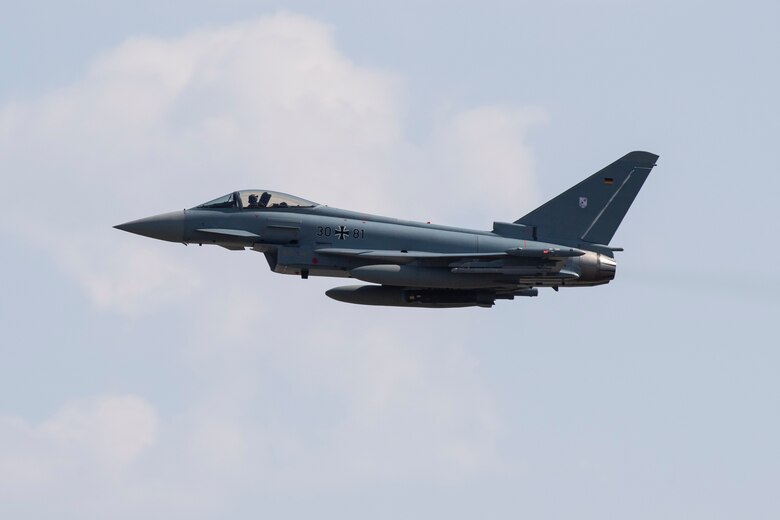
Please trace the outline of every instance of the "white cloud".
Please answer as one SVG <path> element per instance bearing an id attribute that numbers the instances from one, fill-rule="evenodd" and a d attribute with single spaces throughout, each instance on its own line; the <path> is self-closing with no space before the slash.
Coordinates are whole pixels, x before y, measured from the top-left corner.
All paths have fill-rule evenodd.
<path id="1" fill-rule="evenodd" d="M 479 218 L 486 219 L 492 218 L 512 221 L 521 216 L 535 199 L 535 187 L 533 153 L 525 141 L 525 136 L 531 127 L 546 120 L 544 112 L 540 108 L 480 107 L 455 114 L 440 127 L 434 137 L 434 155 L 441 163 L 440 170 L 450 172 L 455 194 L 462 196 L 462 200 L 454 201 L 459 215 L 467 217 L 462 221 L 464 225 Z"/>
<path id="2" fill-rule="evenodd" d="M 70 236 L 69 242 L 63 249 L 60 258 L 62 265 L 84 285 L 94 304 L 101 309 L 109 309 L 127 314 L 138 315 L 185 298 L 197 290 L 200 284 L 201 273 L 181 262 L 165 252 L 146 244 L 129 246 L 125 244 L 119 245 L 115 250 L 99 255 L 100 262 L 91 262 L 84 252 L 95 251 L 85 241 L 81 242 Z"/>
<path id="3" fill-rule="evenodd" d="M 100 462 L 109 466 L 122 466 L 131 462 L 156 441 L 158 422 L 157 414 L 151 405 L 137 396 L 127 395 L 125 396 L 104 396 L 84 402 L 66 403 L 53 417 L 36 428 L 36 433 L 41 437 L 50 439 L 60 445 L 75 444 L 92 451 Z"/>
<path id="4" fill-rule="evenodd" d="M 0 222 L 0 231 L 34 244 L 83 287 L 96 309 L 132 316 L 137 327 L 149 327 L 143 340 L 168 350 L 190 371 L 187 388 L 199 388 L 176 414 L 158 418 L 153 405 L 135 397 L 102 397 L 69 403 L 39 425 L 8 417 L 2 423 L 4 468 L 24 477 L 17 486 L 35 494 L 43 483 L 62 485 L 61 501 L 105 490 L 96 517 L 123 502 L 129 516 L 145 511 L 220 511 L 220 505 L 252 483 L 283 490 L 395 480 L 434 482 L 463 478 L 496 468 L 502 421 L 492 395 L 483 386 L 479 370 L 460 340 L 441 341 L 452 314 L 383 312 L 327 301 L 322 280 L 302 281 L 270 274 L 261 255 L 155 242 L 110 229 L 116 223 L 196 204 L 234 189 L 262 187 L 295 193 L 330 205 L 413 218 L 452 217 L 456 224 L 468 224 L 468 214 L 477 215 L 476 226 L 516 215 L 533 187 L 533 157 L 524 139 L 529 128 L 544 118 L 538 109 L 475 107 L 441 116 L 432 134 L 416 145 L 403 133 L 404 81 L 389 72 L 357 66 L 337 50 L 328 26 L 294 15 L 277 15 L 221 28 L 196 31 L 175 39 L 135 38 L 99 56 L 81 81 L 43 97 L 0 108 L 0 169 L 11 196 L 6 208 L 26 218 Z M 161 343 L 146 316 L 166 314 L 172 308 L 178 310 L 166 324 L 181 343 Z"/>
<path id="5" fill-rule="evenodd" d="M 0 417 L 0 487 L 12 494 L 16 491 L 32 492 L 63 484 L 72 474 L 86 471 L 90 477 L 124 471 L 157 441 L 159 422 L 155 409 L 144 399 L 131 395 L 106 395 L 93 398 L 66 402 L 51 418 L 35 425 L 17 417 Z"/>
<path id="6" fill-rule="evenodd" d="M 352 338 L 362 352 L 346 343 L 343 347 L 353 359 L 353 364 L 345 367 L 347 391 L 352 397 L 347 420 L 334 431 L 335 441 L 352 467 L 363 478 L 396 478 L 431 480 L 458 480 L 472 473 L 497 468 L 496 443 L 502 431 L 501 421 L 492 396 L 482 388 L 477 367 L 459 344 L 442 345 L 435 337 L 422 337 L 411 345 L 404 341 L 404 334 L 376 327 L 370 338 Z"/>
<path id="7" fill-rule="evenodd" d="M 215 471 L 249 472 L 246 478 L 276 486 L 281 482 L 295 485 L 318 486 L 399 479 L 418 481 L 457 480 L 479 471 L 489 471 L 499 467 L 496 445 L 502 433 L 502 421 L 492 394 L 483 388 L 478 366 L 463 345 L 438 334 L 446 317 L 442 315 L 422 317 L 431 329 L 420 327 L 421 320 L 405 318 L 406 328 L 390 326 L 380 315 L 357 315 L 316 310 L 326 302 L 300 303 L 265 283 L 257 285 L 282 304 L 266 311 L 252 305 L 255 299 L 234 291 L 235 304 L 220 310 L 220 302 L 203 303 L 203 313 L 213 318 L 192 325 L 191 336 L 201 342 L 189 341 L 193 363 L 199 367 L 202 385 L 210 390 L 209 397 L 186 416 L 187 445 L 208 447 L 201 462 Z M 219 313 L 233 311 L 239 316 L 227 318 Z"/>
<path id="8" fill-rule="evenodd" d="M 0 505 L 0 511 L 41 511 L 33 497 L 47 493 L 51 508 L 96 518 L 122 506 L 122 518 L 152 510 L 187 512 L 219 511 L 236 495 L 313 490 L 326 491 L 356 485 L 399 480 L 421 483 L 458 480 L 497 467 L 496 442 L 501 432 L 501 421 L 491 395 L 481 388 L 477 367 L 461 347 L 452 344 L 442 348 L 429 341 L 428 348 L 404 344 L 400 334 L 377 327 L 371 338 L 359 337 L 334 342 L 326 336 L 314 344 L 313 335 L 299 344 L 277 346 L 303 350 L 290 358 L 281 357 L 259 373 L 256 360 L 243 351 L 241 358 L 250 361 L 250 370 L 233 367 L 227 374 L 243 381 L 225 381 L 209 392 L 210 396 L 182 414 L 161 417 L 149 401 L 133 395 L 104 395 L 66 402 L 49 417 L 35 424 L 17 417 L 0 417 Z M 273 402 L 268 401 L 269 382 L 261 380 L 273 372 Z M 312 406 L 312 400 L 325 406 L 321 411 Z"/>
<path id="9" fill-rule="evenodd" d="M 198 203 L 236 188 L 268 187 L 298 194 L 331 205 L 422 219 L 455 217 L 457 223 L 490 226 L 489 215 L 516 216 L 532 189 L 533 156 L 523 140 L 529 128 L 544 118 L 539 109 L 476 108 L 446 115 L 423 146 L 410 143 L 403 133 L 404 94 L 402 81 L 391 73 L 357 66 L 336 49 L 330 28 L 316 21 L 285 14 L 215 29 L 195 31 L 176 39 L 135 38 L 99 56 L 81 81 L 42 97 L 0 108 L 0 163 L 7 192 L 17 194 L 7 202 L 9 210 L 26 214 L 24 219 L 3 222 L 0 228 L 45 248 L 82 282 L 97 305 L 128 313 L 141 308 L 152 311 L 168 300 L 154 294 L 183 294 L 191 288 L 180 276 L 165 276 L 176 269 L 174 259 L 150 258 L 149 250 L 116 231 L 105 233 L 113 224 Z M 149 259 L 152 282 L 141 283 L 135 273 L 142 258 Z M 73 237 L 92 241 L 91 248 Z"/>

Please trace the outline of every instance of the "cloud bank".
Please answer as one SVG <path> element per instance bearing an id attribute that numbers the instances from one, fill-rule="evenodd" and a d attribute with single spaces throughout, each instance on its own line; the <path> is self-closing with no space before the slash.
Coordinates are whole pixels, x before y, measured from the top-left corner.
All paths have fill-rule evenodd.
<path id="1" fill-rule="evenodd" d="M 177 411 L 159 412 L 154 394 L 140 398 L 131 387 L 119 395 L 95 388 L 94 397 L 65 399 L 42 422 L 5 414 L 0 421 L 0 478 L 11 490 L 5 501 L 10 512 L 40 511 L 26 500 L 49 489 L 58 508 L 102 518 L 122 503 L 129 518 L 149 510 L 175 513 L 221 511 L 226 501 L 255 493 L 254 485 L 284 491 L 399 479 L 443 482 L 498 468 L 497 444 L 502 430 L 500 415 L 472 357 L 441 314 L 383 313 L 331 303 L 322 294 L 329 285 L 317 280 L 305 286 L 268 272 L 260 255 L 152 242 L 111 229 L 112 225 L 151 214 L 188 207 L 236 189 L 259 187 L 289 192 L 327 204 L 375 213 L 487 227 L 491 218 L 512 218 L 534 198 L 533 155 L 525 140 L 529 130 L 544 120 L 544 111 L 533 107 L 467 107 L 440 115 L 430 134 L 415 142 L 406 135 L 406 86 L 399 75 L 355 64 L 337 48 L 331 27 L 304 17 L 282 14 L 224 27 L 197 30 L 176 38 L 135 37 L 95 58 L 83 79 L 39 98 L 16 101 L 0 108 L 0 164 L 9 212 L 23 217 L 0 222 L 0 233 L 45 254 L 88 295 L 96 318 L 128 319 L 136 326 L 131 338 L 145 348 L 174 352 L 190 379 L 170 382 L 202 388 Z M 155 315 L 173 315 L 166 327 L 175 341 L 156 330 Z"/>
<path id="2" fill-rule="evenodd" d="M 444 115 L 422 144 L 409 141 L 404 134 L 405 93 L 402 79 L 388 72 L 357 66 L 337 50 L 331 29 L 316 21 L 293 15 L 278 15 L 222 28 L 195 31 L 177 39 L 134 38 L 96 58 L 84 79 L 40 98 L 8 104 L 0 110 L 0 160 L 7 192 L 18 194 L 9 201 L 11 212 L 25 212 L 25 218 L 0 224 L 6 232 L 41 244 L 87 287 L 96 304 L 128 311 L 155 293 L 170 293 L 169 302 L 186 293 L 197 283 L 166 275 L 176 269 L 157 246 L 138 245 L 135 253 L 119 250 L 128 239 L 108 230 L 110 225 L 153 213 L 194 205 L 234 189 L 264 187 L 293 193 L 334 206 L 422 219 L 438 219 L 487 228 L 491 217 L 513 217 L 534 198 L 533 155 L 524 141 L 528 129 L 545 118 L 538 108 L 476 107 Z M 140 260 L 155 274 L 151 277 L 135 268 Z"/>

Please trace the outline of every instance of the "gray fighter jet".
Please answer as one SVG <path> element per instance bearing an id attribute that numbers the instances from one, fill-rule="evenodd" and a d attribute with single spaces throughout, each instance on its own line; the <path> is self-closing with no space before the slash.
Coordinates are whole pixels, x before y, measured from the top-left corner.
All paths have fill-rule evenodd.
<path id="1" fill-rule="evenodd" d="M 606 284 L 615 277 L 614 252 L 623 250 L 608 245 L 659 156 L 635 150 L 512 223 L 495 222 L 490 232 L 401 220 L 333 208 L 279 192 L 264 190 L 238 190 L 190 209 L 145 218 L 114 226 L 125 231 L 170 242 L 212 244 L 231 250 L 251 249 L 263 253 L 272 271 L 283 274 L 352 278 L 372 284 L 336 287 L 325 292 L 329 297 L 343 302 L 370 305 L 445 308 L 474 306 L 491 307 L 497 299 L 513 300 L 516 296 L 537 296 L 539 287 L 576 287 Z"/>

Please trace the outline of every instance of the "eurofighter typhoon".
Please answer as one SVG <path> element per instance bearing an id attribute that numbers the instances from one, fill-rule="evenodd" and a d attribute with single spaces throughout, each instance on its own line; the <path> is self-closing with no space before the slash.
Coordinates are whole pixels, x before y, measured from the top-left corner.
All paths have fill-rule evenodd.
<path id="1" fill-rule="evenodd" d="M 614 252 L 623 250 L 608 245 L 659 156 L 646 152 L 634 151 L 621 158 L 514 222 L 494 222 L 491 232 L 400 220 L 329 207 L 287 194 L 262 189 L 236 191 L 190 209 L 153 216 L 115 226 L 122 230 L 156 239 L 187 244 L 214 244 L 230 250 L 251 250 L 263 253 L 272 271 L 301 277 L 324 276 L 356 279 L 368 285 L 347 285 L 328 290 L 325 294 L 338 301 L 357 304 L 409 307 L 445 308 L 494 305 L 496 300 L 510 300 L 520 296 L 537 296 L 539 287 L 553 288 L 593 286 L 609 283 L 617 272 Z"/>

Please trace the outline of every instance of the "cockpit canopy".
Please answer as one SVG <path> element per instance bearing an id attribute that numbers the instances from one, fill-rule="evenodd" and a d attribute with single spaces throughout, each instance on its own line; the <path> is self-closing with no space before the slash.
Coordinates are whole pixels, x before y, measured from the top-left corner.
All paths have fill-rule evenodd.
<path id="1" fill-rule="evenodd" d="M 263 190 L 243 190 L 236 191 L 195 207 L 199 209 L 233 208 L 250 210 L 256 209 L 299 207 L 312 207 L 317 205 L 316 203 L 297 197 L 283 193 Z"/>

